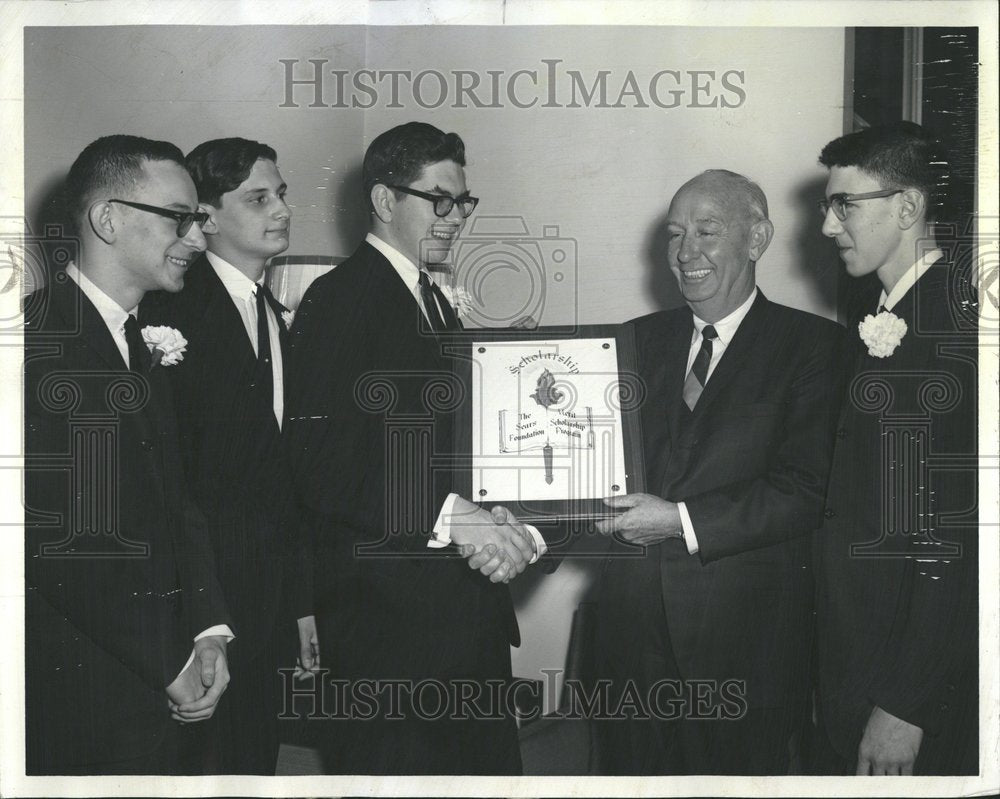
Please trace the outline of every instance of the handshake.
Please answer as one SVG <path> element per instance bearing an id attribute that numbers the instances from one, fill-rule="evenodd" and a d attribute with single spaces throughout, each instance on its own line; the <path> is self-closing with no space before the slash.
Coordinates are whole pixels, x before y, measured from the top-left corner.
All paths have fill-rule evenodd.
<path id="1" fill-rule="evenodd" d="M 469 567 L 478 570 L 492 582 L 508 582 L 524 571 L 527 565 L 543 553 L 539 548 L 544 546 L 538 535 L 516 519 L 513 513 L 502 506 L 496 506 L 489 512 L 460 497 L 456 497 L 449 519 L 450 539 L 458 546 L 461 556 L 467 559 Z"/>

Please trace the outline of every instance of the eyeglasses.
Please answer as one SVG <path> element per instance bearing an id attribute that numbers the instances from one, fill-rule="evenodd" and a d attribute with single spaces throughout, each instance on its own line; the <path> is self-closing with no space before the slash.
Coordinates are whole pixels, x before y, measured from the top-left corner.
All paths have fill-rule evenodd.
<path id="1" fill-rule="evenodd" d="M 135 202 L 109 198 L 108 202 L 123 204 L 139 210 L 173 219 L 177 222 L 176 234 L 178 238 L 184 238 L 196 221 L 201 227 L 209 220 L 209 213 L 197 211 L 193 212 L 179 211 Z"/>
<path id="2" fill-rule="evenodd" d="M 819 200 L 817 204 L 821 213 L 825 216 L 831 208 L 839 220 L 844 221 L 847 217 L 847 204 L 862 200 L 890 197 L 904 191 L 903 189 L 894 189 L 858 194 L 836 193 L 825 199 Z"/>
<path id="3" fill-rule="evenodd" d="M 460 214 L 464 218 L 470 216 L 479 202 L 479 198 L 470 196 L 456 198 L 446 195 L 432 194 L 402 186 L 390 185 L 389 188 L 433 202 L 435 215 L 439 217 L 445 217 L 450 214 L 454 206 L 458 205 Z"/>

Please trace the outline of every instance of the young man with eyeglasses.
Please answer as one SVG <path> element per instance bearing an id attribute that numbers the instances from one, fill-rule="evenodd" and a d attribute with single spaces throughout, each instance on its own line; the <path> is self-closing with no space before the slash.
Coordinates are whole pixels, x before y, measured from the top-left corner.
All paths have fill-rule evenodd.
<path id="1" fill-rule="evenodd" d="M 212 715 L 229 680 L 226 647 L 233 633 L 206 539 L 203 519 L 188 497 L 180 464 L 176 421 L 164 365 L 154 362 L 135 315 L 144 293 L 156 289 L 179 291 L 191 262 L 205 247 L 196 193 L 180 152 L 173 144 L 123 135 L 103 137 L 87 146 L 70 168 L 66 186 L 68 209 L 80 247 L 79 260 L 49 276 L 49 285 L 25 299 L 25 495 L 26 765 L 28 774 L 158 774 L 179 772 L 178 723 L 203 722 Z"/>
<path id="2" fill-rule="evenodd" d="M 141 306 L 144 323 L 177 327 L 188 340 L 188 354 L 170 372 L 177 405 L 185 472 L 195 499 L 210 521 L 210 537 L 222 586 L 240 638 L 230 656 L 241 677 L 210 724 L 184 731 L 186 742 L 199 773 L 274 775 L 278 752 L 278 718 L 282 684 L 280 667 L 293 667 L 297 653 L 307 669 L 315 666 L 315 628 L 311 611 L 310 575 L 298 537 L 293 490 L 280 438 L 284 412 L 284 363 L 289 318 L 265 285 L 265 268 L 270 258 L 288 249 L 292 216 L 274 148 L 242 137 L 205 141 L 188 154 L 186 161 L 207 218 L 203 226 L 208 249 L 192 263 L 182 292 L 152 294 Z M 301 647 L 293 651 L 297 625 Z"/>
<path id="3" fill-rule="evenodd" d="M 518 774 L 521 768 L 515 725 L 502 691 L 488 692 L 511 682 L 509 646 L 518 642 L 517 622 L 505 580 L 516 575 L 545 548 L 543 542 L 516 522 L 494 523 L 491 514 L 451 493 L 453 457 L 450 402 L 439 401 L 453 384 L 445 349 L 449 337 L 461 331 L 456 315 L 425 267 L 444 260 L 476 204 L 465 183 L 465 147 L 459 136 L 415 121 L 376 136 L 363 159 L 363 180 L 372 229 L 354 255 L 309 287 L 296 314 L 289 365 L 287 436 L 304 522 L 315 539 L 316 614 L 325 670 L 345 683 L 339 692 L 331 683 L 326 692 L 347 698 L 336 717 L 323 724 L 322 744 L 328 772 L 369 774 Z M 470 559 L 468 565 L 446 548 L 449 537 Z M 478 694 L 477 707 L 461 703 L 460 691 Z M 359 687 L 375 698 L 357 702 Z M 423 684 L 425 703 L 413 693 Z"/>
<path id="4" fill-rule="evenodd" d="M 848 274 L 857 281 L 846 313 L 849 337 L 854 341 L 848 394 L 843 405 L 828 492 L 825 521 L 817 539 L 820 738 L 815 748 L 817 773 L 867 775 L 974 774 L 978 772 L 976 459 L 977 337 L 976 293 L 967 275 L 946 257 L 934 238 L 939 199 L 948 182 L 947 158 L 938 142 L 918 124 L 900 122 L 846 135 L 824 146 L 819 162 L 830 169 L 825 198 L 820 203 L 824 234 L 835 240 Z"/>

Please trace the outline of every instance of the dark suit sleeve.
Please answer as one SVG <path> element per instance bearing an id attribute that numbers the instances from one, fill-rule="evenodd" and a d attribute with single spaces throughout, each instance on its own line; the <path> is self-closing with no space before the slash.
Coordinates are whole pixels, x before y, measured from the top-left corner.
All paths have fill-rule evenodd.
<path id="1" fill-rule="evenodd" d="M 935 555 L 936 544 L 927 544 L 926 556 L 907 561 L 901 595 L 907 597 L 905 612 L 897 612 L 876 673 L 880 675 L 869 691 L 869 701 L 895 716 L 921 727 L 929 735 L 937 734 L 947 716 L 957 710 L 958 694 L 975 692 L 978 680 L 975 665 L 978 655 L 978 543 L 976 526 L 967 520 L 975 518 L 978 474 L 970 465 L 963 469 L 937 470 L 931 473 L 932 511 L 941 509 L 954 520 L 949 525 L 939 524 L 933 531 L 937 540 L 961 545 L 960 556 Z M 976 373 L 966 361 L 938 356 L 928 356 L 928 372 L 950 372 L 963 389 L 957 406 L 932 419 L 932 459 L 937 452 L 975 462 L 976 446 Z M 966 723 L 976 725 L 975 718 Z"/>
<path id="2" fill-rule="evenodd" d="M 842 336 L 839 328 L 825 324 L 808 331 L 811 335 L 803 337 L 804 354 L 788 365 L 794 370 L 775 430 L 775 437 L 770 442 L 766 473 L 691 496 L 675 498 L 685 502 L 697 537 L 700 558 L 705 563 L 730 555 L 779 543 L 818 528 L 822 520 L 826 486 L 832 453 L 833 432 L 842 381 L 839 369 Z"/>
<path id="3" fill-rule="evenodd" d="M 65 471 L 45 469 L 36 461 L 29 465 L 25 481 L 26 513 L 25 533 L 26 591 L 32 592 L 84 636 L 136 674 L 154 689 L 162 690 L 175 678 L 190 653 L 193 643 L 180 624 L 156 625 L 168 638 L 155 648 L 136 635 L 135 625 L 126 623 L 123 617 L 152 619 L 172 611 L 163 604 L 170 598 L 139 594 L 123 578 L 123 574 L 147 569 L 149 557 L 161 557 L 157 551 L 144 558 L 44 555 L 42 546 L 55 544 L 68 532 L 65 521 L 69 519 L 72 483 Z M 36 396 L 39 381 L 47 371 L 36 363 L 26 365 L 25 444 L 29 458 L 60 456 L 67 448 L 67 426 L 59 416 L 46 410 Z M 25 625 L 51 623 L 54 617 L 29 615 Z M 101 476 L 85 472 L 75 474 L 81 480 L 100 480 Z M 52 525 L 56 517 L 62 518 L 63 525 Z M 76 465 L 75 469 L 88 469 L 87 465 Z"/>
<path id="4" fill-rule="evenodd" d="M 377 488 L 385 478 L 386 418 L 414 400 L 432 375 L 421 362 L 416 331 L 407 328 L 398 317 L 413 309 L 383 306 L 384 288 L 371 273 L 353 272 L 348 279 L 341 279 L 346 263 L 309 287 L 297 312 L 292 332 L 287 379 L 286 443 L 296 485 L 305 507 L 303 536 L 316 540 L 311 515 L 317 513 L 336 524 L 340 536 L 371 542 L 384 534 L 385 495 Z M 406 486 L 414 494 L 397 508 L 412 534 L 391 536 L 383 543 L 390 548 L 426 554 L 427 535 L 451 487 L 451 475 L 445 470 L 414 473 Z M 409 347 L 415 357 L 405 357 Z"/>

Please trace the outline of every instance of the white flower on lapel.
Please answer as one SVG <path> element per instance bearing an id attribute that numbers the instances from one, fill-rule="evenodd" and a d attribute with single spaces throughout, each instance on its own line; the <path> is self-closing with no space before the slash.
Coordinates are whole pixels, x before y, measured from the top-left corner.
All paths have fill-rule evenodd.
<path id="1" fill-rule="evenodd" d="M 188 342 L 177 329 L 167 326 L 147 326 L 142 329 L 141 333 L 144 341 L 151 352 L 154 366 L 158 364 L 165 366 L 173 365 L 182 360 Z"/>
<path id="2" fill-rule="evenodd" d="M 474 306 L 470 295 L 466 289 L 459 287 L 453 289 L 447 286 L 441 286 L 441 291 L 454 309 L 456 314 L 459 318 L 468 316 Z"/>
<path id="3" fill-rule="evenodd" d="M 290 330 L 292 326 L 294 318 L 295 313 L 293 310 L 289 310 L 285 309 L 287 310 L 282 311 L 281 316 L 283 323 L 285 324 L 286 330 Z"/>
<path id="4" fill-rule="evenodd" d="M 908 328 L 905 321 L 888 311 L 884 311 L 875 316 L 868 314 L 859 325 L 859 333 L 862 340 L 868 348 L 868 352 L 871 356 L 881 358 L 889 357 L 900 344 Z"/>

